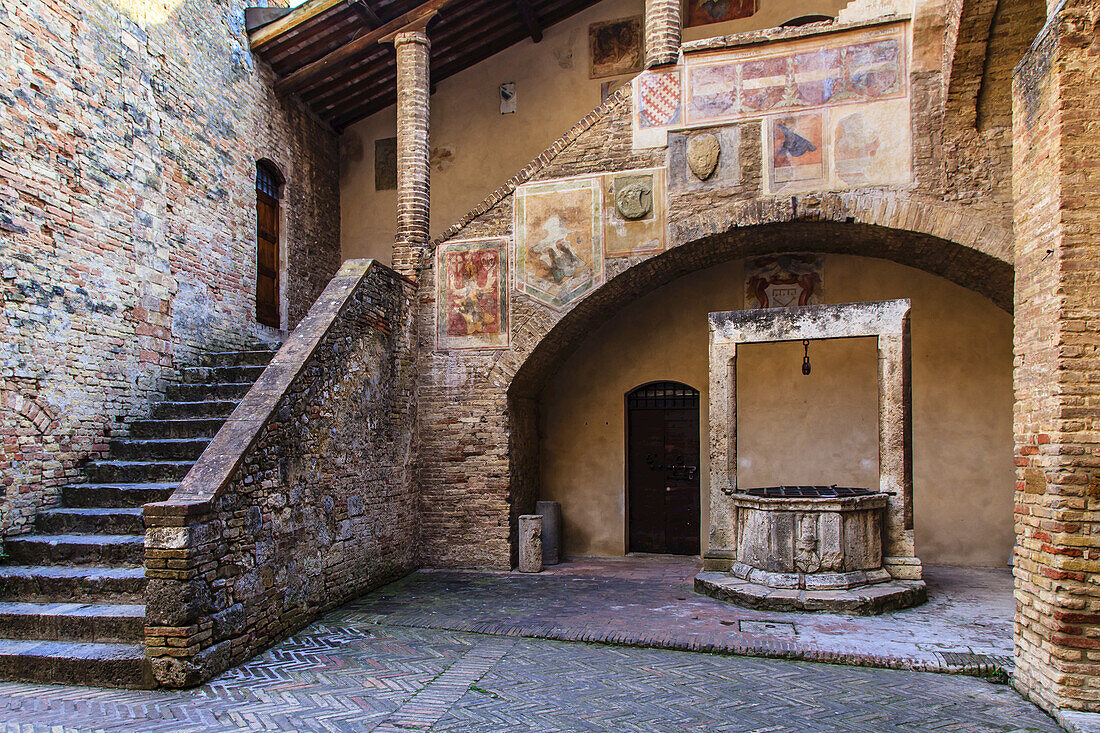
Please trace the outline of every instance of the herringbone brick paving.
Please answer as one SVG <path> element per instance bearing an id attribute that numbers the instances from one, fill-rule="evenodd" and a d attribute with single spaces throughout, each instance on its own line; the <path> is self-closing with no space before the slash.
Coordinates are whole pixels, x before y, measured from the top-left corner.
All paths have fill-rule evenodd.
<path id="1" fill-rule="evenodd" d="M 333 613 L 246 664 L 197 689 L 185 691 L 114 690 L 23 684 L 0 684 L 0 719 L 4 732 L 116 731 L 188 733 L 192 731 L 370 731 L 392 733 L 425 730 L 483 733 L 582 731 L 734 731 L 770 733 L 931 731 L 1009 733 L 1058 731 L 1056 724 L 1008 687 L 962 676 L 544 640 L 380 624 L 377 604 L 383 601 L 395 612 L 417 613 L 428 600 L 422 587 L 409 582 L 391 585 Z M 504 583 L 494 592 L 483 596 L 479 615 L 499 614 L 501 598 L 517 589 Z M 608 618 L 621 613 L 635 600 L 618 596 L 603 612 Z M 560 576 L 557 594 L 571 595 L 569 574 Z M 526 603 L 542 603 L 547 597 L 534 594 Z M 508 609 L 524 601 L 514 597 Z"/>
<path id="2" fill-rule="evenodd" d="M 480 733 L 579 731 L 736 731 L 768 733 L 820 731 L 890 733 L 897 731 L 987 731 L 991 733 L 1054 732 L 1058 726 L 1006 686 L 960 676 L 527 639 L 518 640 L 437 630 L 378 627 L 365 620 L 335 624 L 318 623 L 249 663 L 196 690 L 167 692 L 0 684 L 0 717 L 6 733 L 77 731 L 375 731 L 435 730 Z"/>

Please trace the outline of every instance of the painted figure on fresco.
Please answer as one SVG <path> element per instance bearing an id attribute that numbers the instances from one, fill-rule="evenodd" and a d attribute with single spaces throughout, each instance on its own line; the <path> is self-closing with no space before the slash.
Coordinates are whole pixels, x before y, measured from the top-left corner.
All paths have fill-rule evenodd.
<path id="1" fill-rule="evenodd" d="M 687 27 L 695 26 L 750 17 L 756 12 L 756 0 L 687 0 Z"/>
<path id="2" fill-rule="evenodd" d="M 582 243 L 580 235 L 567 230 L 559 216 L 551 216 L 543 224 L 543 236 L 539 241 L 528 248 L 528 262 L 531 270 L 537 277 L 558 287 L 563 290 L 567 289 L 568 281 L 586 268 L 586 261 L 576 253 Z"/>
<path id="3" fill-rule="evenodd" d="M 592 24 L 589 29 L 591 61 L 590 76 L 596 78 L 636 72 L 641 70 L 643 58 L 643 26 L 641 16 Z"/>
<path id="4" fill-rule="evenodd" d="M 866 182 L 869 178 L 870 169 L 880 145 L 879 137 L 866 125 L 863 113 L 857 112 L 843 117 L 836 125 L 834 136 L 834 163 L 837 175 L 847 183 L 857 184 Z"/>
<path id="5" fill-rule="evenodd" d="M 820 256 L 807 254 L 787 254 L 750 259 L 746 264 L 746 308 L 773 308 L 812 305 L 821 303 L 823 284 L 823 260 Z"/>
<path id="6" fill-rule="evenodd" d="M 476 250 L 448 253 L 446 273 L 448 281 L 446 311 L 446 328 L 448 336 L 467 336 L 475 334 L 495 334 L 500 332 L 499 291 L 500 284 L 499 271 L 499 253 L 494 250 Z"/>

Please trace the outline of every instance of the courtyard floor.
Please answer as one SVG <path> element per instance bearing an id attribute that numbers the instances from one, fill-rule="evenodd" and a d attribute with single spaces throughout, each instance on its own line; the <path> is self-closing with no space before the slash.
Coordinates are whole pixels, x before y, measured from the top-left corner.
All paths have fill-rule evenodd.
<path id="1" fill-rule="evenodd" d="M 969 676 L 682 651 L 677 649 L 738 649 L 752 654 L 834 655 L 881 665 L 951 667 L 951 653 L 1001 659 L 1010 652 L 1011 580 L 1003 572 L 929 568 L 931 601 L 925 607 L 874 618 L 771 614 L 735 608 L 692 594 L 689 581 L 695 567 L 691 560 L 646 557 L 617 560 L 575 560 L 538 575 L 423 570 L 337 610 L 244 665 L 197 689 L 184 691 L 133 691 L 0 683 L 0 718 L 4 731 L 379 731 L 534 731 L 739 731 L 761 733 L 825 731 L 989 731 L 993 732 L 1058 731 L 1057 724 L 1006 686 Z M 569 638 L 616 641 L 618 645 L 560 641 Z"/>

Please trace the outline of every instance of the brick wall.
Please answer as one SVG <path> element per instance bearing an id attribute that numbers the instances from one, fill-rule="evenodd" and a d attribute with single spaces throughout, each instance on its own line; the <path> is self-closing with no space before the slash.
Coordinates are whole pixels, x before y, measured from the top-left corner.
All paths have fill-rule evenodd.
<path id="1" fill-rule="evenodd" d="M 938 91 L 913 101 L 915 143 L 914 185 L 772 197 L 762 194 L 760 123 L 740 123 L 740 175 L 726 184 L 703 189 L 670 191 L 667 196 L 668 253 L 605 260 L 606 283 L 559 313 L 515 292 L 511 293 L 511 344 L 507 350 L 435 350 L 435 262 L 426 262 L 419 286 L 419 468 L 422 496 L 422 564 L 508 568 L 514 557 L 515 517 L 529 510 L 538 493 L 537 399 L 544 383 L 576 344 L 626 303 L 679 275 L 720 262 L 762 252 L 816 250 L 884 257 L 939 274 L 988 296 L 1007 310 L 1012 305 L 1011 233 L 995 216 L 945 200 L 937 186 L 940 163 L 927 139 L 940 114 Z M 666 149 L 632 150 L 630 88 L 617 93 L 440 238 L 512 238 L 514 187 L 525 182 L 666 165 Z M 914 96 L 940 83 L 938 73 L 914 81 Z"/>
<path id="2" fill-rule="evenodd" d="M 173 687 L 194 685 L 247 658 L 328 610 L 414 569 L 418 528 L 417 497 L 412 471 L 413 429 L 413 285 L 394 271 L 366 260 L 349 260 L 343 266 L 169 501 L 146 505 L 146 645 L 157 683 Z"/>
<path id="3" fill-rule="evenodd" d="M 284 198 L 289 325 L 298 321 L 339 265 L 337 147 L 332 133 L 297 104 L 275 99 L 270 72 L 253 61 L 243 27 L 243 2 L 119 3 L 108 0 L 0 0 L 0 300 L 0 390 L 13 396 L 0 405 L 0 515 L 0 535 L 28 529 L 37 508 L 54 500 L 62 484 L 79 478 L 79 463 L 106 450 L 106 437 L 123 433 L 127 420 L 145 415 L 150 401 L 176 369 L 206 349 L 239 346 L 255 327 L 255 161 L 265 157 L 278 165 L 287 181 Z M 32 404 L 51 418 L 30 422 L 13 404 Z"/>
<path id="4" fill-rule="evenodd" d="M 996 2 L 992 0 L 969 0 L 949 9 L 949 13 L 960 12 L 956 26 L 948 25 L 949 50 L 953 51 L 948 71 L 944 113 L 931 133 L 940 143 L 936 150 L 942 173 L 940 184 L 944 198 L 988 210 L 988 215 L 1003 217 L 1006 226 L 1012 215 L 1012 146 L 1011 83 L 1012 71 L 1042 26 L 1046 16 L 1044 0 L 1021 0 L 1017 2 Z"/>
<path id="5" fill-rule="evenodd" d="M 1100 712 L 1100 602 L 1096 590 L 1100 567 L 1100 438 L 1096 423 L 1100 386 L 1096 376 L 1100 366 L 1100 276 L 1095 265 L 1100 258 L 1100 222 L 1095 147 L 1100 140 L 1095 122 L 1100 113 L 1100 71 L 1095 42 L 1100 13 L 1094 3 L 1070 1 L 1058 8 L 1015 73 L 1013 89 L 1016 251 L 1015 416 L 1017 478 L 1016 495 L 1016 687 L 1048 709 L 1064 708 Z"/>

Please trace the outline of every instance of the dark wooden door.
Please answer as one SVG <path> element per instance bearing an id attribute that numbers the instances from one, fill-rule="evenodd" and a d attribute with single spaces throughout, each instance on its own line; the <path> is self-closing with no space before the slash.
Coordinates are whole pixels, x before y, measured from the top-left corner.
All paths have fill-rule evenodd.
<path id="1" fill-rule="evenodd" d="M 262 324 L 278 328 L 280 324 L 278 301 L 279 286 L 278 257 L 279 225 L 279 203 L 277 199 L 262 191 L 257 191 L 257 281 L 256 288 L 257 320 Z"/>
<path id="2" fill-rule="evenodd" d="M 694 555 L 700 552 L 699 395 L 697 391 L 680 383 L 664 382 L 644 386 L 628 395 L 628 467 L 629 551 Z"/>

